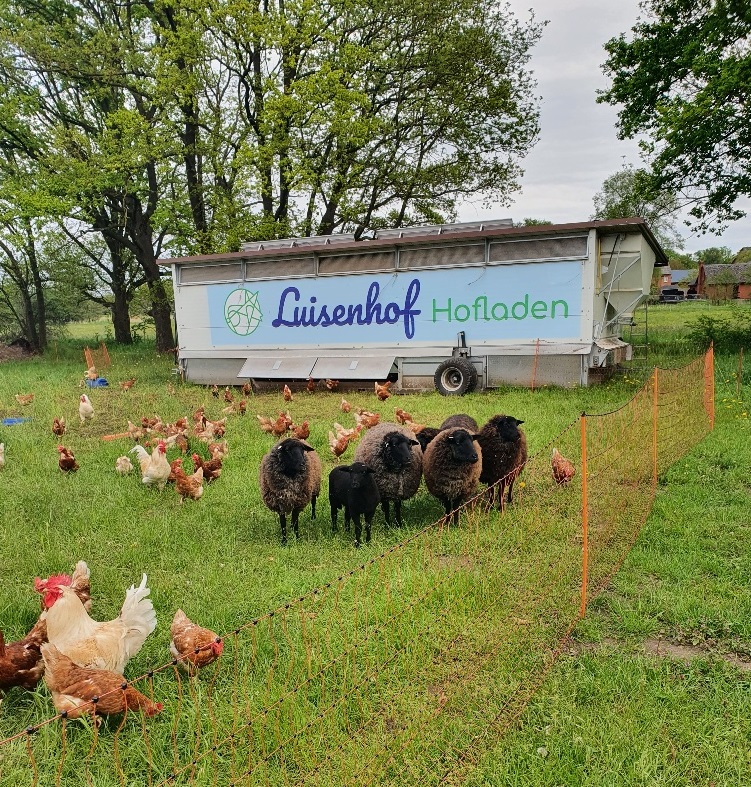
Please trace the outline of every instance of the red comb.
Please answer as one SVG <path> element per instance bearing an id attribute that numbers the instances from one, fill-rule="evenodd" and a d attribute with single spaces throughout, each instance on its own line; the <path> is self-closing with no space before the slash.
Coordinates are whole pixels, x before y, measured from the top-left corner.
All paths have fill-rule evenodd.
<path id="1" fill-rule="evenodd" d="M 62 574 L 58 575 L 51 575 L 47 580 L 42 580 L 37 577 L 34 581 L 36 591 L 42 593 L 52 587 L 61 586 L 70 586 L 72 582 L 71 576 L 66 574 Z"/>

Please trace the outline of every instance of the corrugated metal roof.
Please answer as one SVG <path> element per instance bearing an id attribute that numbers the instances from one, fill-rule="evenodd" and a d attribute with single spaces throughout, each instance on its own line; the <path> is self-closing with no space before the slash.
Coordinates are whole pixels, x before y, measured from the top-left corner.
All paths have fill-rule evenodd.
<path id="1" fill-rule="evenodd" d="M 397 238 L 355 240 L 335 244 L 337 252 L 372 250 L 388 250 L 432 243 L 443 245 L 449 236 L 452 241 L 471 240 L 532 238 L 579 233 L 593 229 L 611 232 L 639 231 L 654 251 L 658 264 L 667 265 L 667 257 L 644 219 L 639 217 L 574 223 L 510 227 L 503 226 L 477 230 L 475 224 L 469 223 L 467 231 L 454 230 L 448 235 L 436 235 L 433 227 L 425 227 L 423 232 L 419 232 L 419 228 L 410 228 L 409 236 Z M 282 258 L 300 255 L 300 247 L 287 245 L 295 239 L 285 239 L 283 248 L 258 248 L 220 254 L 201 255 L 157 260 L 162 265 L 181 265 L 215 263 L 262 258 Z M 306 250 L 316 251 L 316 243 L 306 244 Z M 330 248 L 321 240 L 320 248 L 324 250 Z"/>

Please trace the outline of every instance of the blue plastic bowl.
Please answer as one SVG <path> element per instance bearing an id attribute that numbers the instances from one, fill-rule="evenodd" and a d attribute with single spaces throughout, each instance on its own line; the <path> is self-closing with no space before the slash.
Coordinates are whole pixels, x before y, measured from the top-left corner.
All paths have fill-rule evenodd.
<path id="1" fill-rule="evenodd" d="M 5 426 L 15 425 L 20 424 L 31 421 L 32 419 L 28 417 L 13 417 L 9 418 L 2 419 L 2 424 Z"/>
<path id="2" fill-rule="evenodd" d="M 86 385 L 91 388 L 100 387 L 104 387 L 108 386 L 108 382 L 105 378 L 99 377 L 93 380 L 86 378 Z"/>

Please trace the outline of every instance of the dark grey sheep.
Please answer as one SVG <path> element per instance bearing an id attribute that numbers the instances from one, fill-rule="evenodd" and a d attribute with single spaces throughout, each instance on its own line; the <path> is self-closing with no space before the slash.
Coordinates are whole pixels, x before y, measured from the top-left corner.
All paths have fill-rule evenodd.
<path id="1" fill-rule="evenodd" d="M 370 543 L 372 520 L 380 500 L 380 496 L 372 468 L 360 462 L 354 462 L 350 465 L 336 467 L 329 473 L 329 501 L 331 509 L 332 530 L 336 532 L 338 508 L 344 508 L 344 526 L 348 532 L 350 520 L 354 520 L 355 547 L 359 547 L 361 542 L 361 515 L 365 518 L 366 542 Z"/>
<path id="2" fill-rule="evenodd" d="M 473 434 L 477 432 L 479 428 L 477 423 L 474 418 L 466 414 L 455 414 L 444 420 L 439 429 L 442 430 L 448 429 L 454 427 L 460 427 Z"/>
<path id="3" fill-rule="evenodd" d="M 298 524 L 299 514 L 310 501 L 312 508 L 312 517 L 315 518 L 315 503 L 320 490 L 322 472 L 320 459 L 311 445 L 294 438 L 288 438 L 274 445 L 262 459 L 259 471 L 259 482 L 262 500 L 269 509 L 278 514 L 281 528 L 281 539 L 283 544 L 287 543 L 286 524 L 286 516 L 290 514 L 295 537 L 299 537 Z"/>
<path id="4" fill-rule="evenodd" d="M 512 503 L 512 490 L 514 482 L 521 472 L 527 459 L 527 450 L 526 435 L 517 427 L 525 422 L 510 416 L 500 414 L 492 417 L 482 428 L 477 437 L 482 451 L 483 460 L 480 481 L 489 485 L 494 485 L 491 495 L 491 506 L 497 498 L 499 509 L 502 509 L 504 489 L 508 487 L 508 503 Z"/>
<path id="5" fill-rule="evenodd" d="M 440 431 L 440 429 L 426 426 L 418 432 L 417 432 L 415 436 L 419 443 L 423 452 L 423 454 L 427 446 L 437 435 Z"/>
<path id="6" fill-rule="evenodd" d="M 444 506 L 447 522 L 452 511 L 454 524 L 458 524 L 459 518 L 458 507 L 474 494 L 479 483 L 482 467 L 482 453 L 477 441 L 477 436 L 460 427 L 452 427 L 440 432 L 428 446 L 423 459 L 423 473 L 428 491 L 437 498 Z"/>
<path id="7" fill-rule="evenodd" d="M 374 476 L 381 498 L 381 504 L 387 526 L 391 525 L 390 514 L 390 501 L 394 501 L 395 519 L 397 525 L 402 525 L 401 502 L 414 496 L 418 490 L 422 474 L 422 450 L 413 432 L 406 427 L 393 423 L 381 423 L 367 431 L 358 444 L 353 459 L 369 466 L 374 470 Z"/>

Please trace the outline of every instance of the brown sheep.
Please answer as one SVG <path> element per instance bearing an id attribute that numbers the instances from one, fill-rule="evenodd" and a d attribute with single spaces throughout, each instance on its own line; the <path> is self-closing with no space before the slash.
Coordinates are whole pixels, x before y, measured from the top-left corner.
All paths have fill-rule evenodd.
<path id="1" fill-rule="evenodd" d="M 507 503 L 512 503 L 512 490 L 514 482 L 521 472 L 527 459 L 527 446 L 525 433 L 518 428 L 524 422 L 513 417 L 499 414 L 493 417 L 483 426 L 478 435 L 478 441 L 482 449 L 483 463 L 480 481 L 489 485 L 494 485 L 491 494 L 491 506 L 497 498 L 499 510 L 503 508 L 503 497 L 505 488 L 508 487 Z"/>

